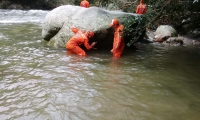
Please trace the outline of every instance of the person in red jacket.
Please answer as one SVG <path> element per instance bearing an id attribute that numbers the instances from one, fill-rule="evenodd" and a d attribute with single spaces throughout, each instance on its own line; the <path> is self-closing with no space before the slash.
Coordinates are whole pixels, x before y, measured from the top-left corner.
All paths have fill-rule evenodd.
<path id="1" fill-rule="evenodd" d="M 136 10 L 136 14 L 142 14 L 146 13 L 146 6 L 143 1 L 144 0 L 140 0 L 140 4 L 137 6 Z"/>
<path id="2" fill-rule="evenodd" d="M 113 19 L 111 23 L 110 22 L 110 26 L 114 28 L 115 31 L 114 34 L 113 48 L 111 49 L 111 53 L 113 53 L 113 56 L 119 58 L 123 52 L 125 44 L 124 41 L 123 32 L 124 26 L 120 24 L 119 23 L 118 19 Z"/>
<path id="3" fill-rule="evenodd" d="M 90 5 L 88 1 L 87 0 L 83 0 L 80 4 L 81 7 L 89 8 Z"/>
<path id="4" fill-rule="evenodd" d="M 93 37 L 94 36 L 94 32 L 90 31 L 86 32 L 84 30 L 80 30 L 77 28 L 71 28 L 71 29 L 74 33 L 74 34 L 66 44 L 66 48 L 69 54 L 70 53 L 75 53 L 81 56 L 86 56 L 86 52 L 81 48 L 80 49 L 80 45 L 84 44 L 84 45 L 86 48 L 88 50 L 93 49 L 96 43 L 97 42 L 93 42 L 90 46 L 89 41 L 89 39 Z"/>

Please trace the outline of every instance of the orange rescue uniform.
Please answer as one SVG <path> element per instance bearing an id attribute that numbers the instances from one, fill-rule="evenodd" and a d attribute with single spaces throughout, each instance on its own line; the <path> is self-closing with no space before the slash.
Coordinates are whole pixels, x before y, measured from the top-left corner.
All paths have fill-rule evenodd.
<path id="1" fill-rule="evenodd" d="M 81 7 L 89 8 L 90 5 L 88 1 L 87 0 L 83 0 L 80 4 Z"/>
<path id="2" fill-rule="evenodd" d="M 89 45 L 88 40 L 89 42 L 88 35 L 85 31 L 77 29 L 78 28 L 71 28 L 71 30 L 75 33 L 74 36 L 72 36 L 68 42 L 67 41 L 66 48 L 68 51 L 69 52 L 75 53 L 81 56 L 85 56 L 86 54 L 86 52 L 78 46 L 80 46 L 80 45 L 84 44 L 84 45 L 88 51 L 89 50 L 93 48 L 93 46 L 91 45 Z"/>
<path id="3" fill-rule="evenodd" d="M 137 6 L 136 13 L 138 14 L 142 14 L 146 13 L 146 6 L 142 3 L 141 3 Z"/>
<path id="4" fill-rule="evenodd" d="M 120 25 L 115 28 L 114 38 L 113 47 L 111 51 L 112 52 L 114 57 L 120 57 L 124 49 L 125 43 L 124 44 L 123 32 L 124 26 L 122 25 Z"/>

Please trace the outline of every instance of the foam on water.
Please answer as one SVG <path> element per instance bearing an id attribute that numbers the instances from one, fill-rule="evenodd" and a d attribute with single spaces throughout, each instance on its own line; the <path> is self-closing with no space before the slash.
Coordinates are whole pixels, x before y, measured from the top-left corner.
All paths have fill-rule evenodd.
<path id="1" fill-rule="evenodd" d="M 6 24 L 13 23 L 41 23 L 43 22 L 46 15 L 48 11 L 40 10 L 6 10 L 0 9 L 0 23 Z"/>

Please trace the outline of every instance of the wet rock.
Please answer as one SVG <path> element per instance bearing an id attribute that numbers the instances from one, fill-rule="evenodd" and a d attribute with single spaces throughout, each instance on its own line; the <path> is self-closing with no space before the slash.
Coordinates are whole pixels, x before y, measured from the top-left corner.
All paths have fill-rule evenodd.
<path id="1" fill-rule="evenodd" d="M 157 35 L 153 38 L 155 38 L 154 41 L 155 42 L 162 42 L 167 40 L 170 36 L 158 35 Z"/>
<path id="2" fill-rule="evenodd" d="M 177 36 L 177 32 L 176 31 L 172 26 L 166 25 L 162 25 L 158 27 L 154 33 L 154 42 L 161 42 L 165 41 L 170 37 L 176 37 Z"/>
<path id="3" fill-rule="evenodd" d="M 176 44 L 183 45 L 184 41 L 183 43 L 184 38 L 182 37 L 171 37 L 167 39 L 166 42 L 166 43 L 171 44 Z"/>

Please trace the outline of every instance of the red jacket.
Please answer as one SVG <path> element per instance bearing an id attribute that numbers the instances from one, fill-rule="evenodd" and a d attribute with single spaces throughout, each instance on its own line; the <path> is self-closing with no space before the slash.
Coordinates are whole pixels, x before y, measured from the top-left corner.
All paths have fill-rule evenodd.
<path id="1" fill-rule="evenodd" d="M 81 30 L 80 30 L 77 28 L 71 28 L 71 30 L 75 33 L 66 44 L 66 48 L 68 52 L 70 52 L 75 53 L 79 55 L 84 56 L 86 55 L 86 53 L 83 49 L 79 47 L 80 45 L 84 44 L 84 45 L 88 51 L 89 50 L 93 48 L 93 46 L 91 45 L 89 45 L 88 40 L 89 42 L 88 35 L 85 31 Z"/>
<path id="2" fill-rule="evenodd" d="M 123 32 L 124 26 L 122 25 L 120 25 L 116 28 L 115 29 L 114 38 L 113 47 L 111 51 L 113 52 L 113 56 L 118 57 L 120 57 L 124 49 L 125 43 L 124 44 Z"/>
<path id="3" fill-rule="evenodd" d="M 81 8 L 82 7 L 88 8 L 90 5 L 88 1 L 87 0 L 83 0 L 80 4 Z"/>
<path id="4" fill-rule="evenodd" d="M 137 6 L 136 13 L 138 14 L 142 14 L 146 13 L 146 5 L 145 5 L 142 3 L 141 3 Z"/>
<path id="5" fill-rule="evenodd" d="M 87 42 L 89 42 L 88 35 L 85 31 L 83 31 L 79 30 L 76 28 L 74 28 L 78 30 L 78 31 L 75 32 L 74 37 L 73 35 L 67 43 L 66 46 L 67 49 L 73 48 L 75 46 L 79 46 L 83 44 L 85 45 L 83 46 L 87 47 L 85 48 L 89 50 L 93 47 Z"/>

